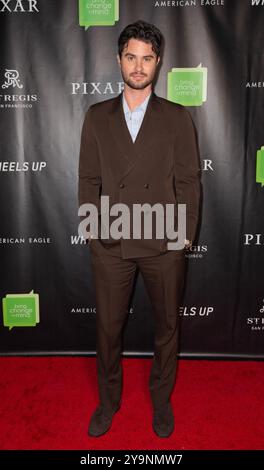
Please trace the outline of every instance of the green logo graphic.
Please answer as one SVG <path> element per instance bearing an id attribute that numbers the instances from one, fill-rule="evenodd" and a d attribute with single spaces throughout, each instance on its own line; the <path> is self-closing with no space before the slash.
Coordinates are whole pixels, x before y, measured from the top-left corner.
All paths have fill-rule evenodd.
<path id="1" fill-rule="evenodd" d="M 119 0 L 79 0 L 79 22 L 80 26 L 84 26 L 86 31 L 89 26 L 109 26 L 114 25 L 119 18 Z"/>
<path id="2" fill-rule="evenodd" d="M 168 100 L 177 103 L 181 104 L 185 106 L 200 106 L 206 101 L 207 97 L 207 68 L 200 65 L 195 68 L 172 68 L 172 71 L 168 73 L 167 96 Z"/>
<path id="3" fill-rule="evenodd" d="M 262 146 L 260 150 L 257 151 L 256 171 L 256 182 L 261 184 L 262 188 L 264 185 L 264 146 Z"/>
<path id="4" fill-rule="evenodd" d="M 5 326 L 9 327 L 10 331 L 14 327 L 21 327 L 36 326 L 36 323 L 39 323 L 39 294 L 34 294 L 32 290 L 29 294 L 7 294 L 5 298 L 2 299 L 3 309 L 3 321 Z"/>

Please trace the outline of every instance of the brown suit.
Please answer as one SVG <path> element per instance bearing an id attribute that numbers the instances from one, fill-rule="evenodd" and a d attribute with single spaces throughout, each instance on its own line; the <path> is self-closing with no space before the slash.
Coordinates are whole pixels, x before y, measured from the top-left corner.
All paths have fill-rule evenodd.
<path id="1" fill-rule="evenodd" d="M 134 144 L 127 127 L 122 106 L 122 94 L 115 98 L 93 105 L 89 108 L 84 121 L 81 140 L 79 172 L 79 205 L 89 202 L 94 204 L 100 210 L 100 195 L 108 195 L 110 199 L 110 207 L 116 203 L 125 203 L 131 210 L 134 203 L 144 204 L 167 203 L 185 203 L 187 207 L 187 239 L 193 240 L 198 219 L 200 187 L 199 176 L 199 155 L 195 129 L 189 113 L 183 106 L 169 102 L 152 92 L 141 127 Z M 150 379 L 150 389 L 153 406 L 159 407 L 168 401 L 172 390 L 175 376 L 178 342 L 178 310 L 183 284 L 185 260 L 184 250 L 174 251 L 167 251 L 167 239 L 166 234 L 163 239 L 154 238 L 148 239 L 95 240 L 91 242 L 91 256 L 95 278 L 97 310 L 97 353 L 100 402 L 107 408 L 112 409 L 118 407 L 121 397 L 122 371 L 120 361 L 122 328 L 124 324 L 136 269 L 140 269 L 154 310 L 155 328 L 155 344 L 154 359 Z M 177 217 L 175 217 L 175 229 L 177 229 Z"/>

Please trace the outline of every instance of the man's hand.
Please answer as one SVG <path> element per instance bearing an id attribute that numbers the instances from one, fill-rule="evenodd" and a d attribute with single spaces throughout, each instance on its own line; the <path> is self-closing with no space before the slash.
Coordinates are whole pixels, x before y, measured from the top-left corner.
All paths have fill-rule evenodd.
<path id="1" fill-rule="evenodd" d="M 192 245 L 192 241 L 185 239 L 185 249 L 190 249 Z"/>

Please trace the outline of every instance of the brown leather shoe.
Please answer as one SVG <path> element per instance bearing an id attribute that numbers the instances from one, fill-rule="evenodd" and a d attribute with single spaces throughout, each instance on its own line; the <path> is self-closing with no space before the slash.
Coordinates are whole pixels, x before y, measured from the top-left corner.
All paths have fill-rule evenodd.
<path id="1" fill-rule="evenodd" d="M 167 404 L 167 405 L 158 409 L 154 409 L 152 426 L 155 433 L 160 437 L 169 437 L 169 435 L 173 432 L 174 428 L 174 417 L 172 408 L 170 403 Z"/>
<path id="2" fill-rule="evenodd" d="M 110 429 L 112 422 L 113 417 L 115 413 L 119 410 L 120 406 L 120 405 L 114 410 L 110 411 L 105 409 L 102 405 L 99 405 L 96 409 L 92 416 L 89 424 L 88 433 L 90 436 L 97 437 L 104 434 Z"/>

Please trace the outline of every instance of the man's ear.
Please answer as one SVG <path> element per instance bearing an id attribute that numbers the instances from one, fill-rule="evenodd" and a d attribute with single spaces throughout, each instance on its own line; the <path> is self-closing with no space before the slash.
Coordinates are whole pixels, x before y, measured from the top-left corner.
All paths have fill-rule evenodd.
<path id="1" fill-rule="evenodd" d="M 160 60 L 160 57 L 161 56 L 157 57 L 157 61 L 156 66 L 159 64 Z"/>
<path id="2" fill-rule="evenodd" d="M 119 67 L 121 66 L 119 54 L 117 54 L 117 59 Z"/>

